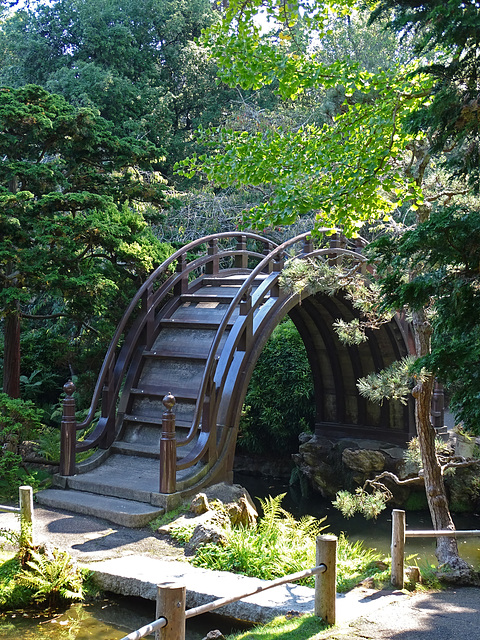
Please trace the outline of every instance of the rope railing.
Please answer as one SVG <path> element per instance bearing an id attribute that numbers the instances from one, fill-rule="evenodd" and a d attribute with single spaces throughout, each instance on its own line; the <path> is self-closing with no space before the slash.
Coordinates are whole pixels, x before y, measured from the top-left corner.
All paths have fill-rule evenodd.
<path id="1" fill-rule="evenodd" d="M 480 530 L 406 530 L 406 515 L 404 510 L 394 509 L 392 512 L 392 531 L 391 554 L 392 558 L 391 575 L 392 584 L 399 589 L 403 589 L 404 585 L 404 573 L 405 569 L 404 562 L 405 542 L 406 538 L 436 538 L 449 537 L 453 538 L 468 537 L 480 537 Z"/>
<path id="2" fill-rule="evenodd" d="M 155 640 L 185 640 L 185 620 L 216 610 L 224 606 L 275 587 L 315 575 L 314 614 L 331 625 L 335 624 L 336 618 L 336 572 L 337 538 L 332 535 L 318 535 L 316 541 L 316 567 L 309 569 L 267 582 L 240 594 L 217 599 L 209 603 L 185 610 L 186 592 L 185 586 L 173 583 L 166 583 L 157 585 L 157 598 L 156 603 L 157 619 L 145 626 L 125 636 L 120 640 L 139 640 L 155 631 Z"/>

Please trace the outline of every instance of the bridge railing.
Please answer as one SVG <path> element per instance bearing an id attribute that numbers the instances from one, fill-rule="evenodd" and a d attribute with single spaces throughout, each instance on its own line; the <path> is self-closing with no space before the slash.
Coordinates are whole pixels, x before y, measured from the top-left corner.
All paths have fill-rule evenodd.
<path id="1" fill-rule="evenodd" d="M 75 406 L 73 400 L 74 386 L 72 382 L 65 384 L 64 414 L 62 425 L 60 475 L 71 475 L 75 473 L 75 453 L 96 447 L 108 448 L 114 440 L 116 428 L 116 410 L 119 396 L 128 369 L 134 358 L 139 357 L 137 346 L 140 340 L 146 346 L 154 339 L 158 324 L 158 310 L 168 304 L 168 298 L 172 292 L 181 293 L 189 284 L 189 279 L 201 270 L 214 274 L 222 270 L 222 260 L 228 259 L 234 262 L 231 268 L 247 268 L 249 260 L 262 261 L 275 245 L 271 240 L 250 232 L 226 232 L 207 236 L 186 245 L 174 253 L 154 271 L 136 293 L 120 322 L 109 346 L 97 380 L 90 406 L 84 421 L 78 424 L 75 418 Z M 94 421 L 99 404 L 101 404 L 101 415 L 92 433 L 78 443 L 75 435 L 79 430 L 88 428 Z M 224 249 L 218 243 L 236 239 L 236 247 Z M 263 253 L 247 248 L 248 239 L 263 248 Z M 189 261 L 190 256 L 196 256 L 203 249 L 204 254 Z"/>
<path id="2" fill-rule="evenodd" d="M 266 582 L 256 588 L 243 593 L 218 599 L 206 604 L 185 611 L 186 593 L 185 586 L 172 583 L 159 584 L 157 588 L 156 611 L 157 619 L 149 624 L 125 636 L 120 640 L 139 640 L 154 632 L 156 640 L 185 640 L 185 621 L 196 616 L 214 611 L 226 605 L 275 587 L 315 575 L 314 614 L 330 625 L 334 625 L 336 621 L 336 568 L 337 538 L 332 535 L 319 535 L 316 541 L 316 567 L 288 575 L 282 578 Z"/>
<path id="3" fill-rule="evenodd" d="M 191 428 L 184 442 L 189 442 L 197 432 L 203 418 L 204 402 L 207 396 L 215 400 L 211 403 L 209 420 L 214 425 L 221 399 L 235 351 L 248 349 L 248 337 L 253 325 L 253 316 L 266 297 L 276 288 L 275 294 L 279 296 L 278 279 L 285 263 L 285 256 L 289 254 L 288 259 L 314 257 L 332 258 L 342 260 L 345 256 L 353 257 L 359 266 L 365 265 L 366 259 L 359 252 L 359 247 L 357 242 L 354 250 L 347 249 L 346 244 L 337 233 L 331 236 L 332 228 L 317 229 L 318 235 L 322 234 L 328 239 L 326 247 L 314 250 L 311 238 L 311 232 L 306 232 L 288 240 L 275 248 L 251 270 L 231 302 L 220 323 L 210 349 L 200 385 L 200 389 Z M 205 456 L 212 443 L 211 431 L 198 439 L 197 444 L 187 456 L 177 462 L 177 470 L 187 469 Z M 228 349 L 225 344 L 219 357 L 219 348 L 233 314 L 239 308 L 241 326 L 229 342 Z M 263 284 L 259 285 L 252 302 L 251 291 L 256 279 L 261 273 L 269 273 Z M 298 250 L 293 249 L 299 244 Z"/>

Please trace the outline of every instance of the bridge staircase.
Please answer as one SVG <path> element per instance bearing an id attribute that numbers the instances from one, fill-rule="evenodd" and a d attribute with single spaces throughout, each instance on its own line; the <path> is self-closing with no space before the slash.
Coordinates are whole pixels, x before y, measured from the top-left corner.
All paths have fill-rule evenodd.
<path id="1" fill-rule="evenodd" d="M 253 233 L 213 234 L 191 243 L 176 252 L 149 277 L 130 304 L 112 340 L 99 376 L 87 418 L 78 425 L 75 419 L 74 384 L 66 383 L 62 426 L 61 463 L 52 488 L 38 493 L 37 500 L 44 505 L 103 517 L 127 526 L 142 526 L 158 514 L 175 506 L 204 487 L 222 480 L 231 481 L 239 416 L 253 366 L 273 328 L 302 295 L 281 292 L 279 278 L 287 259 L 316 257 L 333 263 L 346 258 L 359 269 L 364 268 L 365 260 L 355 248 L 349 249 L 338 243 L 338 236 L 325 236 L 314 251 L 309 234 L 303 234 L 280 245 Z M 85 451 L 92 454 L 84 460 Z"/>

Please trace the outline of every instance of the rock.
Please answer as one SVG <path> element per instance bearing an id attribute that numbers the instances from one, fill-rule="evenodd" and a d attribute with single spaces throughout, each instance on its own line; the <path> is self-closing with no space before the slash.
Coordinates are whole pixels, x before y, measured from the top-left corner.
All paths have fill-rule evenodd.
<path id="1" fill-rule="evenodd" d="M 190 505 L 190 511 L 198 515 L 205 513 L 211 509 L 207 497 L 204 493 L 198 493 L 193 499 Z"/>
<path id="2" fill-rule="evenodd" d="M 345 466 L 352 470 L 364 473 L 379 472 L 383 471 L 385 467 L 385 456 L 379 451 L 363 449 L 358 449 L 354 450 L 350 449 L 345 449 L 342 454 L 342 461 Z"/>
<path id="3" fill-rule="evenodd" d="M 225 483 L 219 483 L 204 490 L 206 498 L 211 504 L 215 500 L 223 504 L 233 525 L 254 526 L 257 520 L 258 514 L 251 498 L 246 489 L 238 485 L 229 485 Z"/>
<path id="4" fill-rule="evenodd" d="M 207 635 L 202 639 L 205 640 L 225 640 L 225 636 L 222 633 L 222 632 L 217 629 L 218 630 L 213 630 L 207 633 Z"/>
<path id="5" fill-rule="evenodd" d="M 251 527 L 255 526 L 257 520 L 258 514 L 253 504 L 246 499 L 246 497 L 242 497 L 236 502 L 225 505 L 232 525 L 247 527 Z"/>
<path id="6" fill-rule="evenodd" d="M 195 529 L 192 536 L 185 546 L 185 556 L 194 555 L 198 547 L 209 543 L 220 544 L 224 545 L 227 541 L 227 537 L 224 529 L 213 519 L 203 524 L 199 524 Z"/>
<path id="7" fill-rule="evenodd" d="M 405 569 L 405 580 L 408 587 L 414 588 L 416 584 L 422 584 L 422 579 L 421 574 L 419 568 L 416 566 L 407 566 Z"/>

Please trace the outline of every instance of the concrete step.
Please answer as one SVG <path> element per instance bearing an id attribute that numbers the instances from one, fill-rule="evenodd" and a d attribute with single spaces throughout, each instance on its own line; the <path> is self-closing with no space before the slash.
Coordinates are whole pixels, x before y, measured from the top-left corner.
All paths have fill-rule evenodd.
<path id="1" fill-rule="evenodd" d="M 143 502 L 100 495 L 81 491 L 56 489 L 47 489 L 36 493 L 36 501 L 42 505 L 85 515 L 93 516 L 105 519 L 122 526 L 133 528 L 146 526 L 152 520 L 163 513 L 164 509 L 159 507 L 154 507 Z"/>

